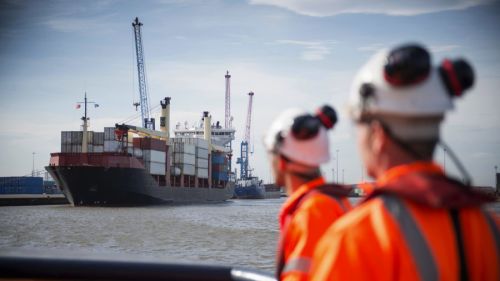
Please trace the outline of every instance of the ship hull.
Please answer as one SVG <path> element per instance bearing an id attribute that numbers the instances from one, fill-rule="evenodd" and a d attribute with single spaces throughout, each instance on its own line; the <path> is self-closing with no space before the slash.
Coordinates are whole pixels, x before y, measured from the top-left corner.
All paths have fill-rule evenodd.
<path id="1" fill-rule="evenodd" d="M 138 168 L 87 166 L 47 166 L 46 169 L 54 179 L 70 203 L 76 206 L 122 206 L 153 205 L 175 203 L 206 203 L 221 202 L 230 198 L 232 194 L 231 188 L 205 188 L 183 187 L 159 186 L 150 174 L 144 169 Z"/>

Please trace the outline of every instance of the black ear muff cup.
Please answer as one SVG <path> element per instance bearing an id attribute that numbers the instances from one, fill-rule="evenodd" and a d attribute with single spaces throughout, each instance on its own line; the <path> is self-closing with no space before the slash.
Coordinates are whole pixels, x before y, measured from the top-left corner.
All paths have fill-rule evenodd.
<path id="1" fill-rule="evenodd" d="M 420 83 L 428 77 L 431 69 L 431 58 L 429 52 L 423 47 L 416 45 L 406 45 L 394 49 L 389 53 L 384 69 L 384 78 L 389 84 L 395 87 L 411 86 Z"/>
<path id="2" fill-rule="evenodd" d="M 474 71 L 472 67 L 466 60 L 462 59 L 453 60 L 445 59 L 439 68 L 439 72 L 442 80 L 446 87 L 450 96 L 454 97 L 458 97 L 462 96 L 463 92 L 469 89 L 473 86 L 475 78 Z"/>

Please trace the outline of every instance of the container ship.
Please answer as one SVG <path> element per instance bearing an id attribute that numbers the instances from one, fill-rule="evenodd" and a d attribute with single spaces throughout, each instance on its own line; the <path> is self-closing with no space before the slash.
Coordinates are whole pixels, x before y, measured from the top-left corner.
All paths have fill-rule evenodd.
<path id="1" fill-rule="evenodd" d="M 117 124 L 113 127 L 104 128 L 104 132 L 94 132 L 85 130 L 81 131 L 61 131 L 61 152 L 51 154 L 50 163 L 46 169 L 73 206 L 114 205 L 143 205 L 173 203 L 191 203 L 220 202 L 230 198 L 234 191 L 234 182 L 230 181 L 229 170 L 230 150 L 227 145 L 234 137 L 234 130 L 211 124 L 211 116 L 205 111 L 199 126 L 174 130 L 175 137 L 169 138 L 169 124 L 170 98 L 165 98 L 162 102 L 161 131 L 157 131 L 125 124 Z"/>
<path id="2" fill-rule="evenodd" d="M 225 127 L 220 126 L 218 121 L 214 126 L 208 111 L 204 111 L 200 122 L 192 127 L 177 125 L 172 138 L 170 136 L 170 97 L 165 97 L 161 102 L 160 131 L 155 130 L 155 121 L 150 115 L 142 38 L 142 23 L 136 17 L 132 24 L 134 32 L 140 102 L 132 103 L 137 109 L 140 105 L 141 111 L 142 127 L 125 124 L 117 124 L 113 127 L 104 128 L 103 132 L 88 131 L 87 104 L 87 98 L 85 93 L 85 101 L 77 104 L 78 109 L 84 103 L 83 130 L 61 132 L 61 152 L 51 154 L 50 163 L 46 168 L 71 204 L 77 206 L 108 205 L 142 205 L 172 203 L 189 203 L 220 202 L 232 197 L 234 190 L 234 181 L 231 176 L 231 142 L 234 138 L 235 130 L 231 128 L 230 103 L 230 74 L 226 73 Z"/>

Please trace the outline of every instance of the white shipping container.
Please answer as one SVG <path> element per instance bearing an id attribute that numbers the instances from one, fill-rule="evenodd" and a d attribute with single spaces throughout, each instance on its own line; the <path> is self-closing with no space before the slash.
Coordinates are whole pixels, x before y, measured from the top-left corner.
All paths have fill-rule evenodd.
<path id="1" fill-rule="evenodd" d="M 196 161 L 196 167 L 199 168 L 208 169 L 208 159 L 203 159 L 197 158 Z"/>
<path id="2" fill-rule="evenodd" d="M 142 149 L 138 148 L 135 147 L 133 150 L 133 156 L 137 158 L 141 158 L 143 157 L 143 153 Z"/>
<path id="3" fill-rule="evenodd" d="M 180 172 L 185 175 L 189 175 L 194 176 L 195 174 L 195 167 L 194 165 L 184 164 L 177 164 L 174 166 L 178 168 L 182 171 Z"/>
<path id="4" fill-rule="evenodd" d="M 208 178 L 208 169 L 202 169 L 198 168 L 196 172 L 197 177 L 200 178 Z"/>
<path id="5" fill-rule="evenodd" d="M 151 162 L 144 162 L 146 170 L 148 170 L 149 173 L 155 175 L 165 175 L 166 169 L 165 163 Z"/>
<path id="6" fill-rule="evenodd" d="M 171 175 L 177 176 L 181 175 L 181 169 L 178 167 L 171 167 Z"/>
<path id="7" fill-rule="evenodd" d="M 197 144 L 196 143 L 197 147 L 207 149 L 207 151 L 209 147 L 208 146 L 208 141 L 204 139 L 198 139 Z"/>
<path id="8" fill-rule="evenodd" d="M 196 158 L 197 156 L 197 158 L 208 159 L 208 150 L 203 148 L 197 147 L 196 152 L 197 150 Z"/>
<path id="9" fill-rule="evenodd" d="M 165 163 L 166 161 L 166 153 L 161 151 L 151 150 L 143 150 L 142 156 L 143 154 L 144 161 L 152 162 Z"/>
<path id="10" fill-rule="evenodd" d="M 120 148 L 120 142 L 118 141 L 109 140 L 105 140 L 104 143 L 104 152 L 118 152 Z"/>
<path id="11" fill-rule="evenodd" d="M 179 153 L 190 154 L 195 155 L 195 145 L 191 144 L 179 143 L 175 143 L 174 146 L 174 152 Z"/>
<path id="12" fill-rule="evenodd" d="M 196 161 L 195 155 L 190 154 L 178 153 L 174 153 L 174 163 L 185 164 L 195 165 Z"/>

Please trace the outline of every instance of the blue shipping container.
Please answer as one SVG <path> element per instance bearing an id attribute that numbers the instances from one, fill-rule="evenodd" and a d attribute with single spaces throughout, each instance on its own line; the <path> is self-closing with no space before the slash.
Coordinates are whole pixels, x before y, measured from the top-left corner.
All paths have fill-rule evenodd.
<path id="1" fill-rule="evenodd" d="M 228 179 L 228 173 L 226 172 L 213 172 L 212 175 L 212 179 L 217 180 L 227 181 Z"/>
<path id="2" fill-rule="evenodd" d="M 213 154 L 212 159 L 212 164 L 224 164 L 225 160 L 225 159 L 224 155 L 221 155 Z"/>
<path id="3" fill-rule="evenodd" d="M 43 193 L 43 177 L 0 177 L 0 194 L 39 194 Z"/>

